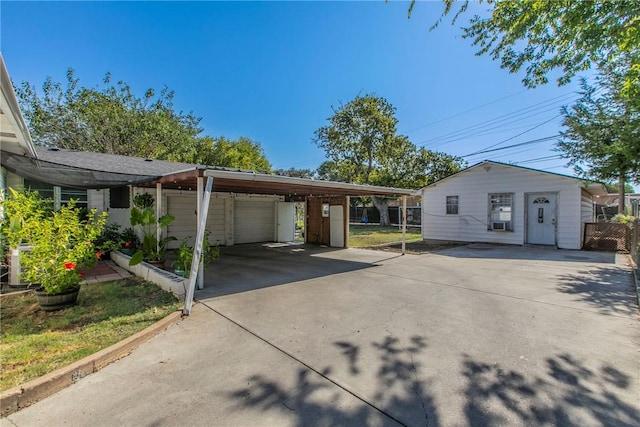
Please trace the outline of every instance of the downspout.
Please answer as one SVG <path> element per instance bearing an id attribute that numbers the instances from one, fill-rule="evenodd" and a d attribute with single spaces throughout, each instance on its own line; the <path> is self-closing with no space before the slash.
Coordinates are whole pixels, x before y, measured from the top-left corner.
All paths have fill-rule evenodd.
<path id="1" fill-rule="evenodd" d="M 189 316 L 193 302 L 197 277 L 197 273 L 199 268 L 202 251 L 206 225 L 213 182 L 213 177 L 208 176 L 201 207 L 204 214 L 199 216 L 198 221 L 198 226 L 191 267 L 187 286 L 183 311 L 183 316 Z"/>

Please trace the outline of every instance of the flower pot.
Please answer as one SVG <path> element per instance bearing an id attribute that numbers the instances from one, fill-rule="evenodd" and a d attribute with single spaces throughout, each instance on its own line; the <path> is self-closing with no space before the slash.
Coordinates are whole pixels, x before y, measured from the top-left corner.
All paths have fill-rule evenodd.
<path id="1" fill-rule="evenodd" d="M 131 256 L 135 253 L 135 250 L 131 248 L 121 248 L 120 251 L 121 252 L 126 255 Z"/>
<path id="2" fill-rule="evenodd" d="M 57 294 L 50 294 L 43 289 L 45 288 L 39 288 L 35 290 L 36 297 L 41 308 L 45 311 L 55 311 L 72 306 L 76 304 L 80 288 L 80 285 Z"/>

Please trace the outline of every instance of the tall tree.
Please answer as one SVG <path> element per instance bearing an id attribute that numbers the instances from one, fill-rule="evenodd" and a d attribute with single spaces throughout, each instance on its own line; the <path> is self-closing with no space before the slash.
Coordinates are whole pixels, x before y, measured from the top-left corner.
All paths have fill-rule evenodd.
<path id="1" fill-rule="evenodd" d="M 316 130 L 314 140 L 317 145 L 325 150 L 328 160 L 319 166 L 318 173 L 320 177 L 355 183 L 410 188 L 419 188 L 434 180 L 456 172 L 460 169 L 463 163 L 461 159 L 441 153 L 435 153 L 423 148 L 419 149 L 405 136 L 397 135 L 396 126 L 395 109 L 386 99 L 373 95 L 358 96 L 350 102 L 333 109 L 333 114 L 328 120 L 329 124 Z M 372 201 L 381 214 L 381 225 L 389 225 L 388 210 L 389 199 L 373 197 Z"/>
<path id="2" fill-rule="evenodd" d="M 68 69 L 66 86 L 47 77 L 43 85 L 41 94 L 31 83 L 23 82 L 16 92 L 35 144 L 95 152 L 125 155 L 216 166 L 248 169 L 268 173 L 271 167 L 260 144 L 245 137 L 233 140 L 222 137 L 213 138 L 201 135 L 200 120 L 191 113 L 176 112 L 173 105 L 174 92 L 165 87 L 158 94 L 152 89 L 148 89 L 142 97 L 137 97 L 129 85 L 121 81 L 113 84 L 109 72 L 104 78 L 102 87 L 90 88 L 81 86 L 72 69 Z"/>
<path id="3" fill-rule="evenodd" d="M 617 0 L 595 1 L 590 0 L 560 1 L 536 0 L 487 0 L 488 12 L 485 16 L 474 15 L 462 29 L 464 38 L 472 39 L 472 45 L 480 47 L 476 55 L 486 54 L 501 62 L 501 67 L 515 73 L 524 68 L 525 74 L 523 82 L 527 88 L 547 83 L 550 71 L 561 71 L 557 82 L 561 85 L 570 81 L 576 74 L 593 67 L 612 63 L 624 58 L 628 66 L 624 72 L 627 91 L 634 87 L 632 83 L 640 78 L 640 1 Z M 440 20 L 431 28 L 436 28 L 443 18 L 453 12 L 454 4 L 460 4 L 453 17 L 453 24 L 467 9 L 469 1 L 443 0 L 445 8 Z M 413 0 L 409 9 L 409 16 L 415 4 Z"/>
<path id="4" fill-rule="evenodd" d="M 564 108 L 564 125 L 566 130 L 561 133 L 561 140 L 558 144 L 558 148 L 580 174 L 607 181 L 618 180 L 619 204 L 619 212 L 624 214 L 624 201 L 625 183 L 629 181 L 640 184 L 640 98 L 626 96 L 622 91 L 626 77 L 615 68 L 610 66 L 601 71 L 593 86 L 582 80 L 582 98 L 571 108 Z"/>
<path id="5" fill-rule="evenodd" d="M 277 169 L 272 172 L 276 175 L 294 177 L 298 178 L 302 178 L 311 179 L 316 177 L 316 172 L 311 169 L 297 169 L 292 167 L 288 169 Z"/>
<path id="6" fill-rule="evenodd" d="M 121 81 L 113 84 L 109 73 L 107 73 L 100 88 L 89 88 L 80 86 L 73 69 L 68 69 L 66 87 L 50 78 L 45 79 L 40 95 L 35 87 L 27 82 L 23 82 L 16 92 L 35 144 L 62 148 L 172 160 L 172 154 L 178 152 L 181 146 L 193 144 L 202 130 L 199 126 L 200 119 L 193 115 L 175 111 L 173 104 L 174 93 L 165 87 L 158 94 L 152 89 L 147 90 L 143 97 L 137 97 L 128 85 Z"/>

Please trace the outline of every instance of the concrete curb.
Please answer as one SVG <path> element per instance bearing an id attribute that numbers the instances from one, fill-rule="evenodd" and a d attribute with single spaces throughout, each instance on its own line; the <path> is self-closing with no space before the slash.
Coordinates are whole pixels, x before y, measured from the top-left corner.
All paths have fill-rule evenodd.
<path id="1" fill-rule="evenodd" d="M 98 371 L 113 362 L 129 354 L 136 348 L 181 319 L 182 310 L 170 314 L 152 325 L 126 339 L 76 362 L 34 380 L 0 393 L 0 416 L 5 417 L 37 402 L 76 382 L 85 376 Z"/>

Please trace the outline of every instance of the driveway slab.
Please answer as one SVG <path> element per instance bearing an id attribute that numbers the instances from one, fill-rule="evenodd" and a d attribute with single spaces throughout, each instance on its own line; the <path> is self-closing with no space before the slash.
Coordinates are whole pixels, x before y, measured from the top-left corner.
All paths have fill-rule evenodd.
<path id="1" fill-rule="evenodd" d="M 423 425 L 433 426 L 502 425 L 637 426 L 640 419 L 640 330 L 629 270 L 610 254 L 532 248 L 479 246 L 454 248 L 432 254 L 400 256 L 384 252 L 352 249 L 334 250 L 303 246 L 247 245 L 224 249 L 220 261 L 207 271 L 207 288 L 195 294 L 199 302 L 191 316 L 139 348 L 133 354 L 53 396 L 2 421 L 2 425 L 178 425 Z"/>

